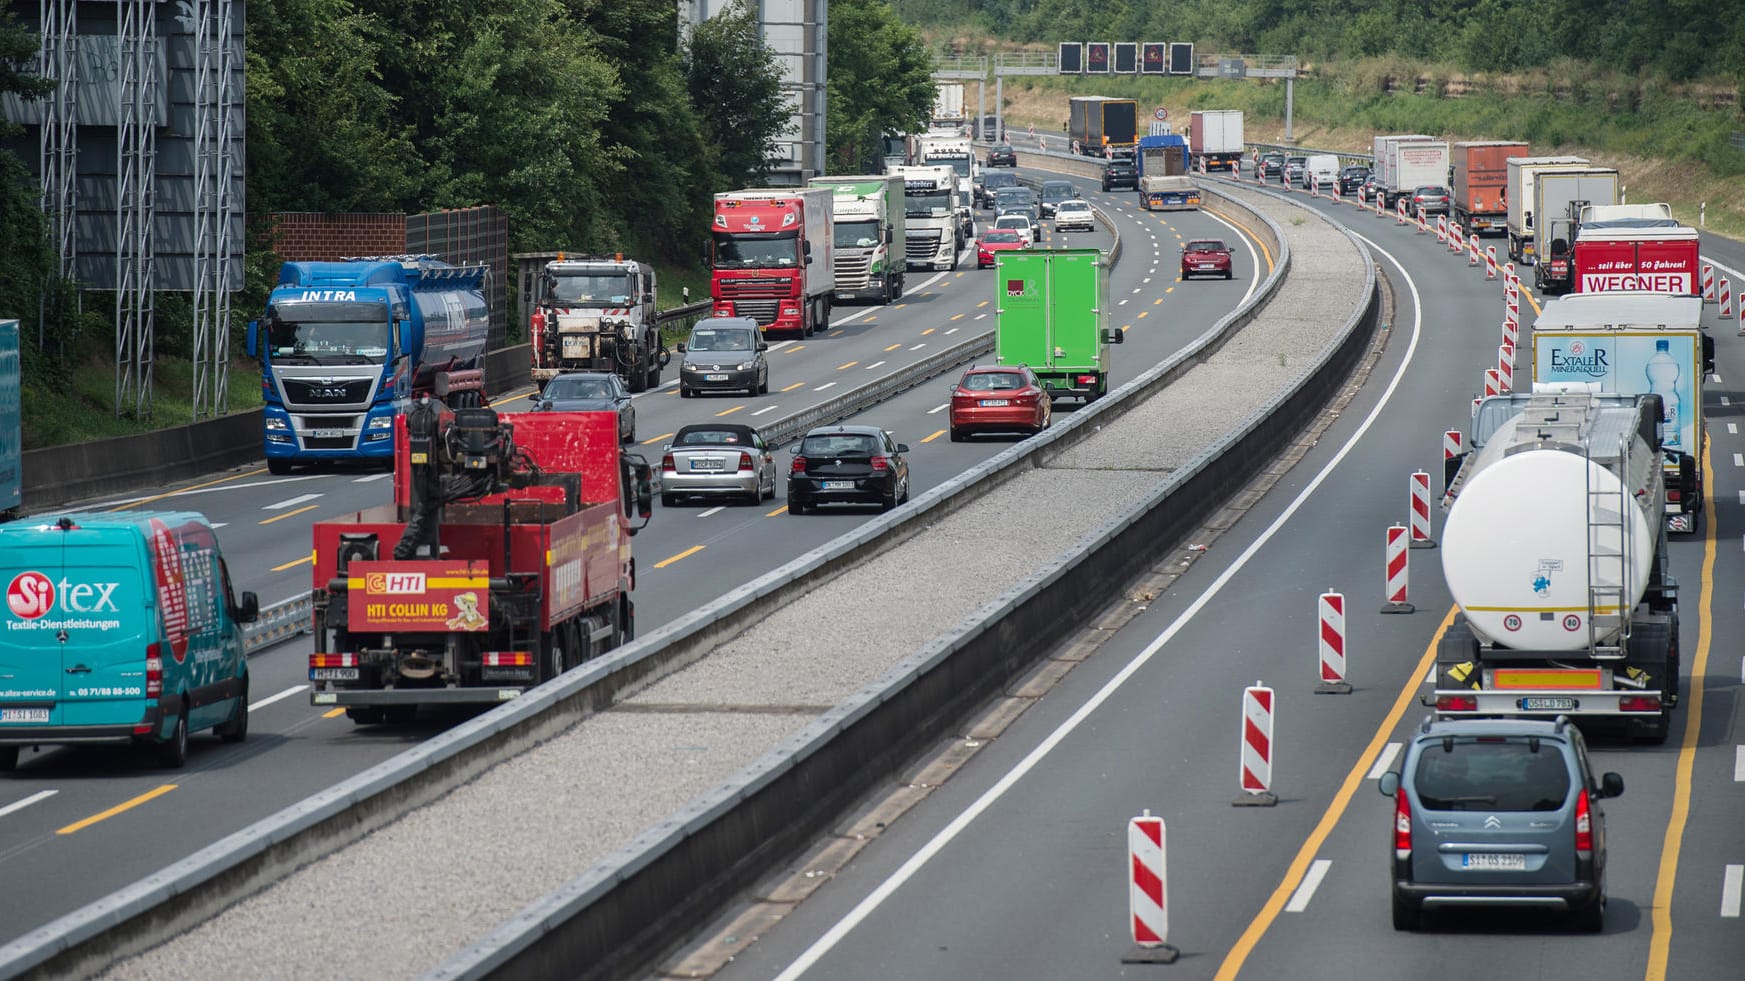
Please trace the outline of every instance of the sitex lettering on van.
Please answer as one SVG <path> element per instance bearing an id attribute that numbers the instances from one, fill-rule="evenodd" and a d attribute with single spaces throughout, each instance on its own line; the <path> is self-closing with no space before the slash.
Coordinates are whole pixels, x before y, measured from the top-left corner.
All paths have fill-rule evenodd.
<path id="1" fill-rule="evenodd" d="M 0 770 L 15 769 L 21 748 L 87 743 L 140 743 L 153 745 L 163 765 L 177 767 L 186 763 L 189 734 L 211 729 L 225 741 L 240 742 L 247 733 L 248 674 L 241 626 L 258 616 L 258 598 L 246 591 L 236 603 L 215 533 L 202 515 L 185 512 L 133 514 L 72 514 L 43 523 L 17 521 L 0 525 L 0 582 L 7 584 L 0 625 Z"/>

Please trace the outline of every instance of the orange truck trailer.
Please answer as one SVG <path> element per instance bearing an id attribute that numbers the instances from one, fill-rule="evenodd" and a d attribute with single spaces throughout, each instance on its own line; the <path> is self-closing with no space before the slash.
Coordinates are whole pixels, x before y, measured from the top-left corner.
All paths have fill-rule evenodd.
<path id="1" fill-rule="evenodd" d="M 1451 208 L 1453 217 L 1463 228 L 1482 235 L 1506 233 L 1508 213 L 1506 194 L 1508 183 L 1508 157 L 1528 157 L 1529 145 L 1522 142 L 1487 141 L 1468 141 L 1451 144 Z"/>

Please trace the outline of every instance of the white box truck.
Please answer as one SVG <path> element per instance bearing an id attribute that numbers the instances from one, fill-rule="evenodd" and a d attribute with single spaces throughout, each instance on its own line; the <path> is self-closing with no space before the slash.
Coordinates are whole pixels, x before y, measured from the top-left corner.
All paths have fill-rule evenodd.
<path id="1" fill-rule="evenodd" d="M 1541 157 L 1512 157 L 1507 160 L 1508 177 L 1505 192 L 1507 207 L 1507 227 L 1510 259 L 1531 263 L 1536 259 L 1531 232 L 1534 188 L 1538 174 L 1555 170 L 1581 169 L 1590 165 L 1588 159 L 1572 156 L 1545 156 Z"/>
<path id="2" fill-rule="evenodd" d="M 902 295 L 906 265 L 906 233 L 905 180 L 893 175 L 817 176 L 809 181 L 811 187 L 827 187 L 834 193 L 833 206 L 835 231 L 834 254 L 835 300 L 873 300 L 887 305 Z"/>

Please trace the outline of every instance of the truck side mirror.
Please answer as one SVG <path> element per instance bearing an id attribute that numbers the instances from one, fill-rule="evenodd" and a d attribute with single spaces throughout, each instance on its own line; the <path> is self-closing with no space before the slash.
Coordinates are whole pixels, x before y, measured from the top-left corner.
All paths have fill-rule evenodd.
<path id="1" fill-rule="evenodd" d="M 1704 373 L 1713 373 L 1715 366 L 1715 342 L 1713 337 L 1705 333 L 1701 335 L 1703 367 Z"/>
<path id="2" fill-rule="evenodd" d="M 643 293 L 642 298 L 642 302 L 647 303 L 651 303 L 655 302 L 655 293 L 651 290 Z"/>
<path id="3" fill-rule="evenodd" d="M 1681 494 L 1681 503 L 1685 503 L 1688 509 L 1694 510 L 1695 505 L 1687 503 L 1696 501 L 1699 494 L 1699 471 L 1696 457 L 1687 453 L 1680 453 L 1678 457 L 1679 471 L 1679 487 Z"/>
<path id="4" fill-rule="evenodd" d="M 1118 328 L 1106 328 L 1103 332 L 1102 341 L 1107 344 L 1123 344 L 1125 336 L 1124 332 Z"/>
<path id="5" fill-rule="evenodd" d="M 245 345 L 247 357 L 258 358 L 258 321 L 250 320 L 247 325 Z M 1712 354 L 1712 340 L 1709 345 L 1709 350 Z"/>

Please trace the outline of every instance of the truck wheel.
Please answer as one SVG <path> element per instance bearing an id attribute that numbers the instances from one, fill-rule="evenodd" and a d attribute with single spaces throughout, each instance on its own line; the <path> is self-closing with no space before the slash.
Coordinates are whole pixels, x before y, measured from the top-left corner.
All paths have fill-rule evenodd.
<path id="1" fill-rule="evenodd" d="M 11 772 L 16 771 L 20 747 L 15 746 L 0 746 L 0 772 Z"/>
<path id="2" fill-rule="evenodd" d="M 158 763 L 164 768 L 177 769 L 184 767 L 188 757 L 187 700 L 185 696 L 182 700 L 183 711 L 178 715 L 175 729 L 169 740 L 157 746 Z"/>
<path id="3" fill-rule="evenodd" d="M 346 712 L 347 717 L 357 725 L 370 725 L 379 724 L 384 721 L 384 712 L 380 706 L 360 706 L 356 707 L 347 707 Z"/>
<path id="4" fill-rule="evenodd" d="M 242 691 L 238 697 L 236 708 L 231 719 L 215 727 L 214 732 L 226 743 L 242 743 L 246 738 L 248 727 L 248 681 L 245 675 Z"/>
<path id="5" fill-rule="evenodd" d="M 646 372 L 639 370 L 632 370 L 625 378 L 626 388 L 633 393 L 643 392 L 647 386 L 647 377 Z"/>
<path id="6" fill-rule="evenodd" d="M 269 458 L 267 462 L 269 473 L 276 476 L 283 476 L 291 473 L 293 466 L 291 462 L 287 460 L 273 458 Z"/>

